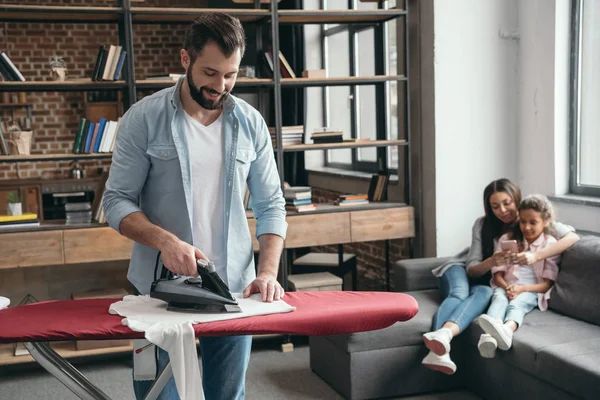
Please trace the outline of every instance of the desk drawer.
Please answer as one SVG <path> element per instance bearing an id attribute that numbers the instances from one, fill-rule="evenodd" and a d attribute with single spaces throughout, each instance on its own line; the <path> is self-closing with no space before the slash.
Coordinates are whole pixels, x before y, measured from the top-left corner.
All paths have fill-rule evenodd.
<path id="1" fill-rule="evenodd" d="M 130 259 L 133 246 L 133 241 L 119 234 L 111 228 L 107 227 L 105 228 L 78 229 L 64 230 L 64 247 L 65 255 L 64 260 L 65 264 L 82 263 L 103 261 L 126 260 Z"/>
<path id="2" fill-rule="evenodd" d="M 382 240 L 414 237 L 415 233 L 414 222 L 414 211 L 412 207 L 403 207 L 364 211 L 354 211 L 350 213 L 351 227 L 351 242 L 361 242 Z"/>
<path id="3" fill-rule="evenodd" d="M 46 231 L 44 232 L 34 232 L 4 233 L 0 234 L 0 269 L 59 264 L 63 264 L 63 252 L 62 231 Z"/>
<path id="4" fill-rule="evenodd" d="M 337 212 L 335 213 L 313 214 L 295 216 L 291 216 L 286 219 L 288 223 L 287 237 L 285 243 L 285 248 L 294 248 L 325 245 L 330 244 L 350 243 L 350 214 L 347 212 Z"/>

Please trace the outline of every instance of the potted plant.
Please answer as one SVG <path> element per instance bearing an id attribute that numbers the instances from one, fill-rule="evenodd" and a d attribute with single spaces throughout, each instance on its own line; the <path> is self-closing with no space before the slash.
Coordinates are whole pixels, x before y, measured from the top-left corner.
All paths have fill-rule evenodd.
<path id="1" fill-rule="evenodd" d="M 15 216 L 23 215 L 22 214 L 22 204 L 19 199 L 17 192 L 10 192 L 7 197 L 7 201 L 8 209 L 7 208 L 8 215 Z"/>
<path id="2" fill-rule="evenodd" d="M 57 81 L 65 81 L 67 73 L 66 63 L 62 57 L 58 56 L 50 56 L 50 66 L 51 70 L 50 72 L 52 80 Z"/>

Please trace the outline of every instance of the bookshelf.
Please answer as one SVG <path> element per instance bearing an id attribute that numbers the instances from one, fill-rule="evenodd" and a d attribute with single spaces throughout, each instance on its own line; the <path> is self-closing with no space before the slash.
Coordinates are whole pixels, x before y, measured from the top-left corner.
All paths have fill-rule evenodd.
<path id="1" fill-rule="evenodd" d="M 364 26 L 373 26 L 377 29 L 382 29 L 384 23 L 399 18 L 407 18 L 408 12 L 402 9 L 352 10 L 295 10 L 279 9 L 278 1 L 272 0 L 267 8 L 257 1 L 245 8 L 189 8 L 143 7 L 132 6 L 130 0 L 121 0 L 118 7 L 38 6 L 0 5 L 0 22 L 90 23 L 117 24 L 119 32 L 119 43 L 127 53 L 123 70 L 123 80 L 94 82 L 89 79 L 70 79 L 64 82 L 42 81 L 10 82 L 0 82 L 0 91 L 47 92 L 80 92 L 102 90 L 122 91 L 124 110 L 128 109 L 137 99 L 137 90 L 159 90 L 176 84 L 171 80 L 150 80 L 135 76 L 133 25 L 140 24 L 188 23 L 200 12 L 225 12 L 237 17 L 257 32 L 257 50 L 262 51 L 265 47 L 262 42 L 263 30 L 269 29 L 273 54 L 278 54 L 281 41 L 285 39 L 280 33 L 280 27 L 299 26 L 307 24 L 350 24 Z M 369 76 L 354 76 L 323 78 L 282 78 L 280 68 L 274 68 L 272 78 L 238 79 L 235 87 L 258 92 L 259 96 L 266 94 L 272 98 L 271 109 L 276 135 L 276 144 L 274 148 L 280 180 L 285 181 L 284 153 L 300 154 L 307 151 L 319 151 L 373 147 L 378 149 L 378 158 L 390 146 L 406 148 L 404 179 L 407 192 L 406 201 L 410 198 L 409 191 L 410 161 L 410 139 L 385 140 L 385 125 L 377 127 L 377 140 L 366 142 L 349 142 L 322 144 L 306 144 L 282 146 L 283 109 L 285 102 L 281 91 L 291 89 L 299 91 L 312 87 L 372 85 L 376 87 L 378 100 L 384 98 L 382 94 L 387 82 L 404 82 L 407 86 L 407 100 L 409 76 L 405 75 L 386 75 L 383 66 L 383 47 L 375 50 L 377 59 L 375 75 Z M 111 159 L 112 153 L 79 154 L 36 154 L 28 156 L 0 156 L 0 163 L 24 163 L 53 160 L 80 160 Z M 357 210 L 336 206 L 319 206 L 315 214 L 321 215 L 382 210 L 410 209 L 410 203 L 375 203 Z M 281 272 L 282 283 L 287 281 L 287 266 L 291 259 L 284 251 Z M 65 226 L 46 224 L 38 230 L 68 230 Z M 263 70 L 262 59 L 256 59 L 256 74 Z M 105 224 L 92 224 L 89 229 L 108 229 Z M 305 212 L 289 216 L 296 218 L 312 215 Z M 407 113 L 406 133 L 410 132 Z M 294 65 L 296 72 L 300 72 L 301 65 Z M 39 229 L 28 229 L 26 233 L 34 233 Z M 90 65 L 94 62 L 93 56 L 90 56 Z M 84 351 L 75 355 L 88 355 Z M 108 352 L 119 351 L 108 348 Z M 69 355 L 67 346 L 64 354 Z"/>

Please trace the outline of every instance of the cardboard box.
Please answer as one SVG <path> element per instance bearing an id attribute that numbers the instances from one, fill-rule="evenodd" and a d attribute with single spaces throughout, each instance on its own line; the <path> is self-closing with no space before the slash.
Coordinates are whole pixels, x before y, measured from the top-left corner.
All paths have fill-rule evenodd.
<path id="1" fill-rule="evenodd" d="M 120 339 L 118 340 L 84 340 L 76 341 L 76 348 L 78 351 L 85 350 L 109 348 L 127 346 L 131 345 L 133 341 L 126 339 Z M 124 288 L 116 288 L 112 289 L 104 289 L 72 293 L 72 299 L 76 300 L 81 299 L 113 298 L 121 298 L 129 294 Z"/>
<path id="2" fill-rule="evenodd" d="M 324 69 L 321 69 L 317 70 L 306 70 L 302 72 L 302 76 L 305 78 L 326 78 L 326 70 Z"/>

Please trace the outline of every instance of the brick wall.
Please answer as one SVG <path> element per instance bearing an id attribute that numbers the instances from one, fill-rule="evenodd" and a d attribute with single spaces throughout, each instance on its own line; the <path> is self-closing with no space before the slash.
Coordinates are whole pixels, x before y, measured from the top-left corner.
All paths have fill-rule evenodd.
<path id="1" fill-rule="evenodd" d="M 347 244 L 344 245 L 344 252 L 347 253 L 355 254 L 357 258 L 358 280 L 358 290 L 376 291 L 385 290 L 385 241 L 374 241 L 361 243 Z M 390 241 L 390 265 L 399 260 L 404 259 L 409 257 L 409 239 L 397 239 Z M 318 203 L 331 203 L 340 193 L 317 188 L 313 188 L 313 202 Z M 327 246 L 312 247 L 310 251 L 337 253 L 338 249 L 337 245 Z M 393 287 L 393 274 L 392 276 L 392 289 Z"/>

